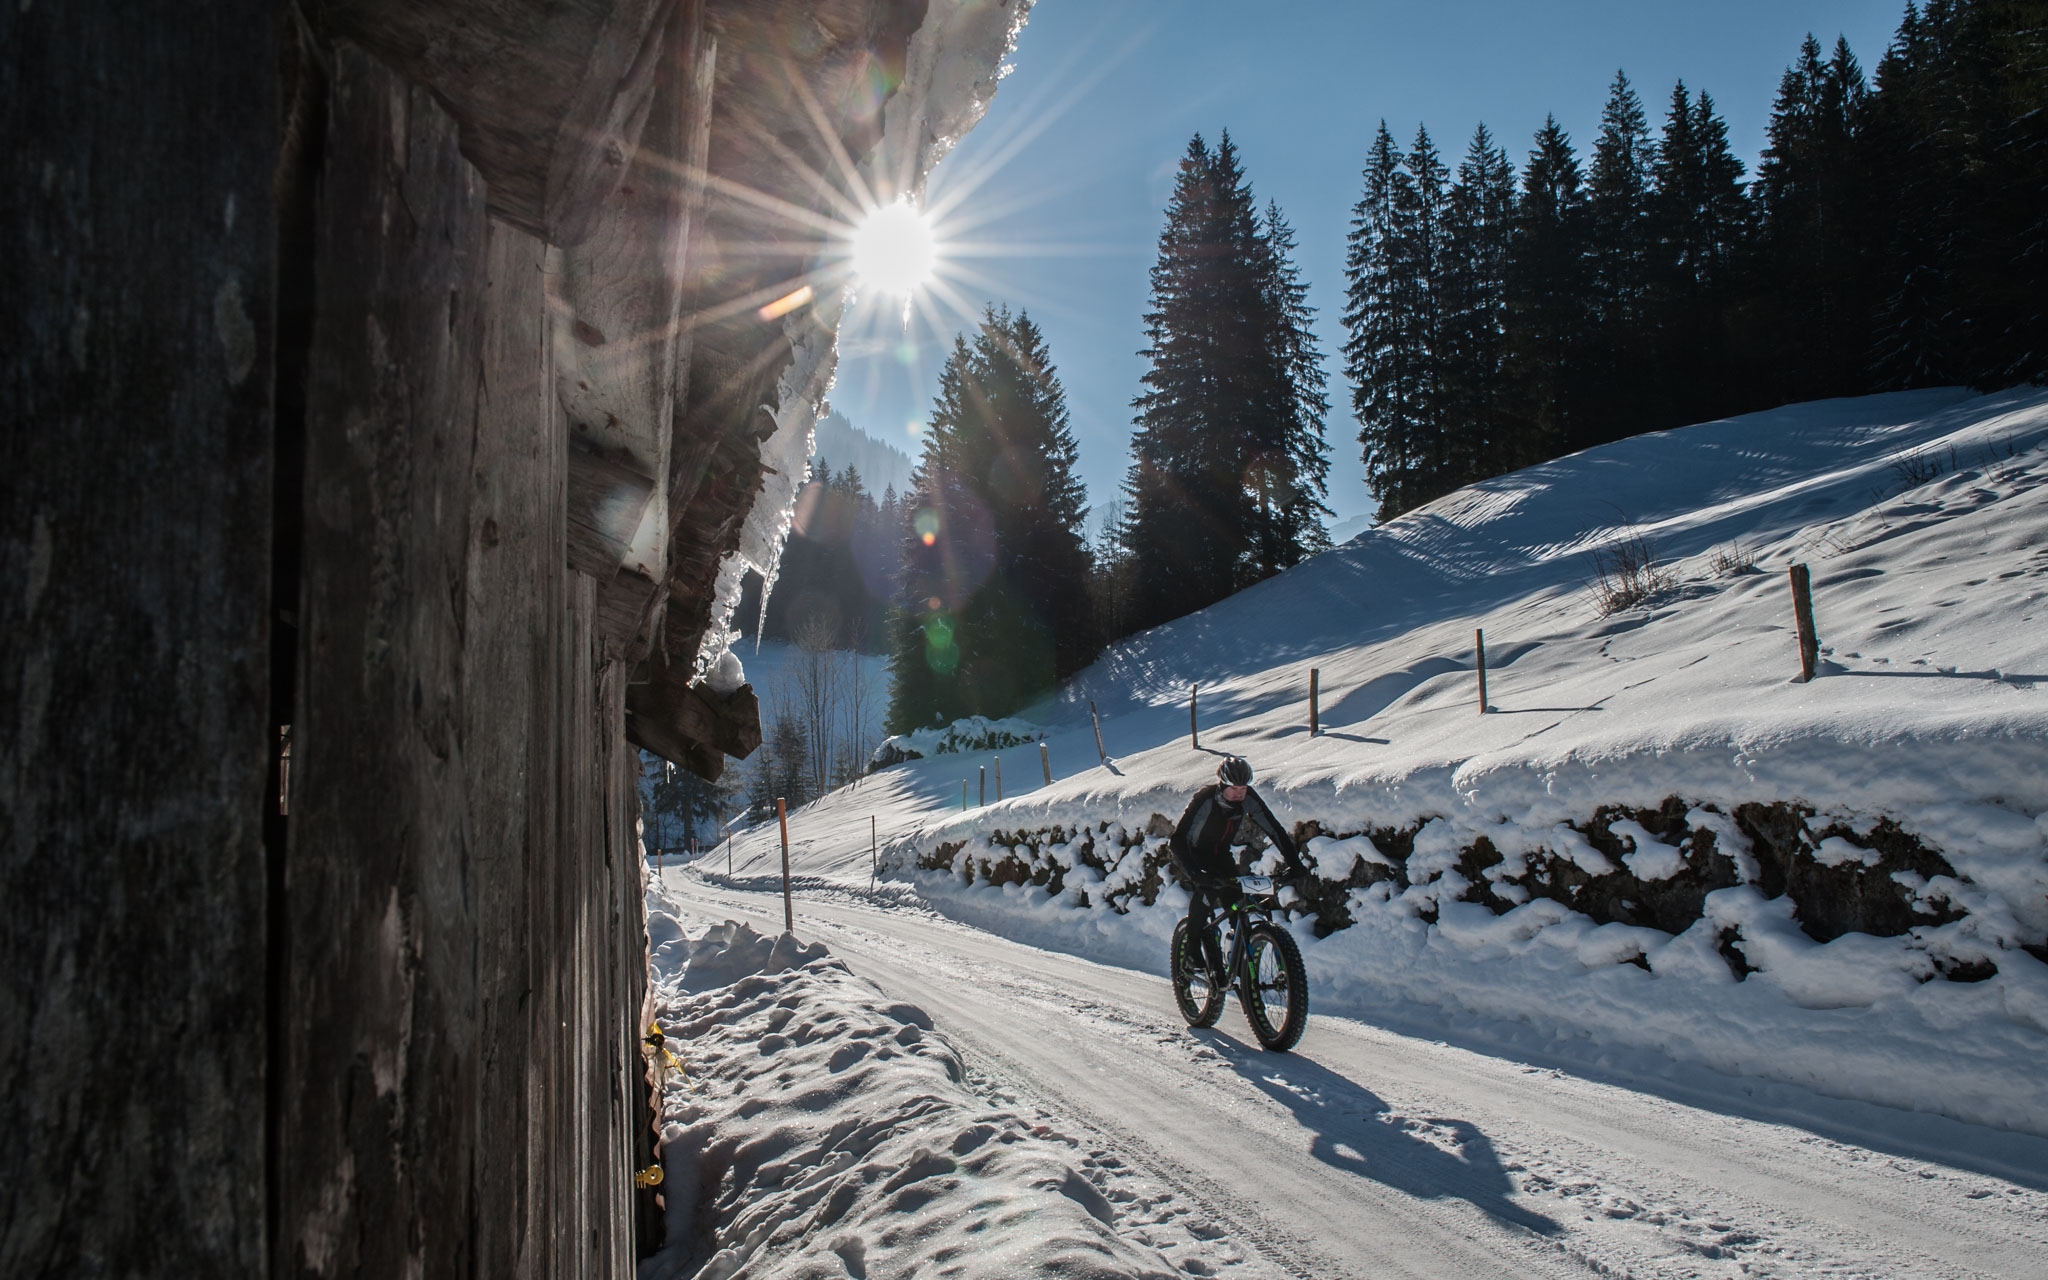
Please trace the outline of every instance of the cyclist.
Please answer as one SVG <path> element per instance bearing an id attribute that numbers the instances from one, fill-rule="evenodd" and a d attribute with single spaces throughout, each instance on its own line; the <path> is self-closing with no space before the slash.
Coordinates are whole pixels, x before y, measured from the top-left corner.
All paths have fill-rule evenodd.
<path id="1" fill-rule="evenodd" d="M 1250 784 L 1254 775 L 1250 764 L 1239 756 L 1228 756 L 1219 764 L 1216 781 L 1197 790 L 1169 840 L 1169 850 L 1191 895 L 1187 918 L 1188 928 L 1202 938 L 1203 954 L 1215 983 L 1223 985 L 1223 958 L 1215 931 L 1207 928 L 1212 898 L 1219 904 L 1236 900 L 1239 869 L 1232 847 L 1250 844 L 1255 832 L 1263 832 L 1280 854 L 1289 880 L 1299 881 L 1308 875 L 1292 838 Z"/>

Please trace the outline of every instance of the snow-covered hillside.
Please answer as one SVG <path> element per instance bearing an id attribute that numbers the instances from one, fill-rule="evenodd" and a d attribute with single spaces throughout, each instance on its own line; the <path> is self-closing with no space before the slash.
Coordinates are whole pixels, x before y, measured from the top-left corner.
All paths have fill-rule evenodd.
<path id="1" fill-rule="evenodd" d="M 885 491 L 892 486 L 899 496 L 907 494 L 914 463 L 902 450 L 863 431 L 834 409 L 821 416 L 817 424 L 812 448 L 814 464 L 821 460 L 838 474 L 851 465 L 859 472 L 865 489 L 879 502 Z"/>
<path id="2" fill-rule="evenodd" d="M 1316 824 L 1317 916 L 1300 916 L 1319 1011 L 1405 1015 L 1645 1051 L 1857 1098 L 2048 1134 L 2048 963 L 2048 635 L 2048 392 L 1929 391 L 1804 405 L 1627 440 L 1464 489 L 1196 615 L 1125 641 L 1029 718 L 1045 726 L 1056 781 L 1043 786 L 1037 750 L 1005 752 L 1005 800 L 967 812 L 987 756 L 943 756 L 892 768 L 791 817 L 798 872 L 866 886 L 870 814 L 880 819 L 884 870 L 950 913 L 1039 943 L 1157 969 L 1183 896 L 1158 884 L 1159 830 L 1227 751 L 1251 758 L 1263 793 L 1286 820 Z M 1597 552 L 1634 533 L 1653 546 L 1670 586 L 1644 605 L 1603 617 L 1587 588 Z M 1823 660 L 1820 678 L 1801 685 L 1786 568 L 1811 566 Z M 739 839 L 737 874 L 762 875 L 779 859 L 772 826 Z M 1474 629 L 1485 628 L 1490 708 L 1480 715 L 1474 673 Z M 1308 734 L 1309 669 L 1320 670 L 1321 733 Z M 1188 740 L 1188 689 L 1200 685 L 1201 749 Z M 1109 763 L 1098 765 L 1088 706 L 1099 707 Z"/>

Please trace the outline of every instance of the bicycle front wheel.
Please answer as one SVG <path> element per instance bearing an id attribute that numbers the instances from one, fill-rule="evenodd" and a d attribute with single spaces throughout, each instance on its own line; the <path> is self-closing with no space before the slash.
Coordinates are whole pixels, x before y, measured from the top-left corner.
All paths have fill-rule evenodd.
<path id="1" fill-rule="evenodd" d="M 1271 921 L 1259 921 L 1248 930 L 1244 967 L 1239 976 L 1239 990 L 1246 1017 L 1258 1041 L 1269 1051 L 1286 1052 L 1298 1042 L 1305 1029 L 1308 1007 L 1307 984 L 1300 951 L 1293 937 Z"/>
<path id="2" fill-rule="evenodd" d="M 1187 1024 L 1192 1027 L 1209 1027 L 1219 1019 L 1224 1004 L 1225 988 L 1211 980 L 1198 938 L 1184 919 L 1177 923 L 1172 936 L 1170 952 L 1170 970 L 1175 998 Z"/>

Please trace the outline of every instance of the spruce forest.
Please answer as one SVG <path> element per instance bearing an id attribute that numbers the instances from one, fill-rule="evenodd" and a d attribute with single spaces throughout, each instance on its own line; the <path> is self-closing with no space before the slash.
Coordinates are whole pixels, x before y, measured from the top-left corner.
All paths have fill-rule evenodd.
<path id="1" fill-rule="evenodd" d="M 2048 376 L 2048 6 L 2014 0 L 1940 0 L 1908 11 L 1872 79 L 1843 41 L 1828 52 L 1810 35 L 1781 80 L 1760 169 L 1748 183 L 1709 92 L 1674 85 L 1653 131 L 1650 113 L 1624 73 L 1615 75 L 1592 150 L 1584 157 L 1552 118 L 1537 133 L 1518 179 L 1506 150 L 1481 125 L 1452 176 L 1425 128 L 1402 150 L 1383 123 L 1370 151 L 1348 245 L 1345 366 L 1371 484 L 1382 521 L 1479 479 L 1630 435 L 1804 400 L 1946 384 L 1998 387 Z"/>

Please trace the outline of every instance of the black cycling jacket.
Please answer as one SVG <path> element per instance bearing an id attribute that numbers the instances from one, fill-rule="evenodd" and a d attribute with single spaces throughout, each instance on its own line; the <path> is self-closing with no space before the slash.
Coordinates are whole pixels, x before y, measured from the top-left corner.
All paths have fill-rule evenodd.
<path id="1" fill-rule="evenodd" d="M 1231 847 L 1244 841 L 1243 824 L 1249 822 L 1266 833 L 1295 877 L 1305 873 L 1293 840 L 1255 790 L 1248 789 L 1243 803 L 1235 807 L 1222 800 L 1222 785 L 1213 783 L 1197 790 L 1171 836 L 1169 848 L 1183 879 L 1196 886 L 1204 879 L 1226 879 L 1241 874 Z"/>

